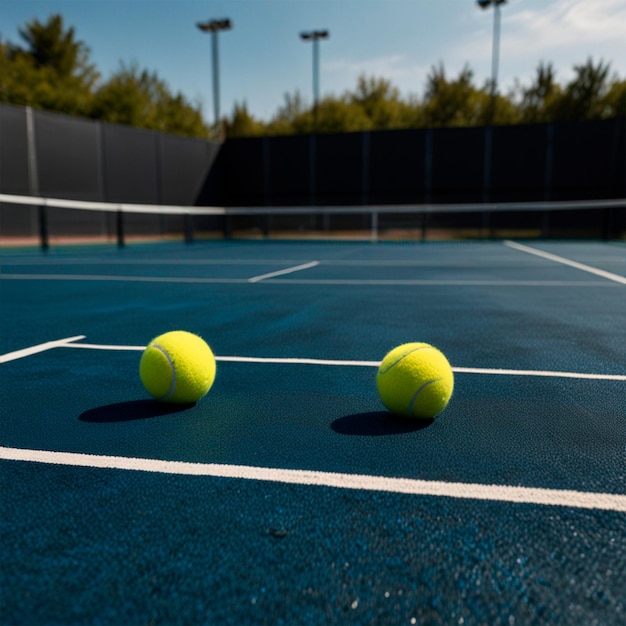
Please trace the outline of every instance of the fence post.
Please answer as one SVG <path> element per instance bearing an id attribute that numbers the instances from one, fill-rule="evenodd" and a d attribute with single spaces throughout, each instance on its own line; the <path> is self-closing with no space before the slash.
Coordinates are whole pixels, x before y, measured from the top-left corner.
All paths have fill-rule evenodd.
<path id="1" fill-rule="evenodd" d="M 266 136 L 261 139 L 262 161 L 263 185 L 263 203 L 266 207 L 271 206 L 271 165 L 270 138 Z M 271 217 L 269 214 L 265 214 L 262 218 L 262 229 L 263 235 L 266 239 L 270 236 L 271 224 Z"/>
<path id="2" fill-rule="evenodd" d="M 488 204 L 491 200 L 491 182 L 493 130 L 493 126 L 489 125 L 484 128 L 484 150 L 483 173 L 483 203 Z M 485 210 L 482 215 L 482 228 L 487 232 L 487 238 L 492 237 L 491 228 L 491 215 L 489 211 Z"/>
<path id="3" fill-rule="evenodd" d="M 551 123 L 546 126 L 546 142 L 545 159 L 544 182 L 544 200 L 547 201 L 551 200 L 552 192 L 553 168 L 554 142 L 555 129 L 554 124 Z"/>
<path id="4" fill-rule="evenodd" d="M 428 129 L 425 131 L 424 154 L 424 196 L 423 200 L 425 204 L 430 204 L 432 201 L 432 185 L 433 163 L 434 134 L 432 129 Z"/>

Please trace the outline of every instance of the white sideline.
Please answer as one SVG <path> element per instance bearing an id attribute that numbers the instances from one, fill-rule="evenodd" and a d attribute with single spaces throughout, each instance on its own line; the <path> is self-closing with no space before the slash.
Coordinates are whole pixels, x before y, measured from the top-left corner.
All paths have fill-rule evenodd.
<path id="1" fill-rule="evenodd" d="M 594 274 L 615 282 L 626 285 L 626 278 L 613 273 L 590 266 L 550 253 L 528 246 L 507 240 L 503 242 L 506 246 L 526 253 L 531 254 L 559 263 L 570 266 L 583 271 Z"/>
<path id="2" fill-rule="evenodd" d="M 197 463 L 151 459 L 23 449 L 0 447 L 0 459 L 7 460 L 95 468 L 153 472 L 170 474 L 240 479 L 336 488 L 476 500 L 499 501 L 514 503 L 606 510 L 626 513 L 626 495 L 513 486 L 434 481 L 355 474 L 246 466 Z"/>

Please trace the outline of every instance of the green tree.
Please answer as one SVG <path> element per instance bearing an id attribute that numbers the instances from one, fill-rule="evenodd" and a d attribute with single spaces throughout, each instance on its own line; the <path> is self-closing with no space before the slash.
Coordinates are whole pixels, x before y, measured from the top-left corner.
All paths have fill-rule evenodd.
<path id="1" fill-rule="evenodd" d="M 626 116 L 626 80 L 620 80 L 616 78 L 611 84 L 601 101 L 602 117 L 607 119 Z"/>
<path id="2" fill-rule="evenodd" d="M 372 126 L 372 122 L 364 109 L 357 104 L 350 102 L 348 98 L 342 98 L 326 97 L 319 103 L 318 110 L 317 132 L 349 132 L 369 130 Z"/>
<path id="3" fill-rule="evenodd" d="M 551 63 L 545 64 L 543 62 L 538 65 L 533 83 L 528 87 L 518 88 L 521 93 L 521 98 L 518 106 L 521 123 L 534 123 L 551 121 L 554 116 L 554 110 L 557 103 L 562 96 L 562 90 L 556 79 L 556 71 Z"/>
<path id="4" fill-rule="evenodd" d="M 209 130 L 202 118 L 199 108 L 195 108 L 187 102 L 182 94 L 172 94 L 165 82 L 158 78 L 156 74 L 139 68 L 137 64 L 126 65 L 122 63 L 120 69 L 105 83 L 95 91 L 90 112 L 91 117 L 106 121 L 166 132 L 190 136 L 208 136 Z"/>
<path id="5" fill-rule="evenodd" d="M 367 77 L 363 75 L 358 78 L 356 91 L 352 94 L 348 94 L 347 100 L 361 108 L 370 121 L 370 128 L 379 130 L 415 126 L 419 125 L 421 117 L 419 107 L 414 104 L 402 101 L 398 89 L 392 85 L 390 81 L 383 78 Z M 356 106 L 353 108 L 354 116 L 358 115 Z"/>
<path id="6" fill-rule="evenodd" d="M 75 40 L 75 31 L 72 26 L 65 30 L 62 16 L 57 14 L 50 17 L 44 25 L 36 19 L 27 24 L 26 28 L 19 30 L 19 34 L 29 48 L 24 52 L 32 57 L 37 68 L 44 67 L 52 68 L 59 77 L 75 77 L 80 79 L 86 84 L 91 86 L 97 77 L 94 66 L 89 63 L 89 50 L 83 42 Z M 22 53 L 20 49 L 15 49 L 16 54 Z"/>
<path id="7" fill-rule="evenodd" d="M 585 64 L 574 66 L 575 76 L 565 87 L 561 96 L 554 107 L 554 120 L 573 121 L 595 119 L 601 119 L 606 113 L 604 103 L 609 92 L 611 84 L 609 79 L 610 65 L 600 61 L 596 66 L 590 57 Z"/>
<path id="8" fill-rule="evenodd" d="M 280 135 L 310 132 L 313 126 L 313 117 L 312 110 L 306 105 L 300 92 L 298 90 L 293 94 L 286 93 L 284 96 L 284 103 L 266 126 L 267 133 L 271 135 Z"/>
<path id="9" fill-rule="evenodd" d="M 488 123 L 490 100 L 490 94 L 486 91 L 479 91 L 473 84 L 473 72 L 467 65 L 463 68 L 456 79 L 451 80 L 447 78 L 443 63 L 436 67 L 432 67 L 430 74 L 428 75 L 423 102 L 424 121 L 427 126 L 433 127 L 466 126 Z"/>
<path id="10" fill-rule="evenodd" d="M 3 101 L 15 104 L 26 105 L 74 114 L 84 114 L 89 110 L 92 88 L 98 79 L 98 73 L 89 61 L 89 50 L 83 42 L 76 39 L 74 28 L 65 29 L 62 17 L 54 14 L 44 24 L 34 19 L 18 32 L 26 45 L 25 48 L 8 43 L 2 45 L 0 92 Z"/>
<path id="11" fill-rule="evenodd" d="M 231 117 L 225 120 L 226 137 L 244 137 L 257 136 L 265 134 L 265 125 L 261 122 L 255 119 L 249 112 L 245 102 L 241 104 L 235 103 Z"/>

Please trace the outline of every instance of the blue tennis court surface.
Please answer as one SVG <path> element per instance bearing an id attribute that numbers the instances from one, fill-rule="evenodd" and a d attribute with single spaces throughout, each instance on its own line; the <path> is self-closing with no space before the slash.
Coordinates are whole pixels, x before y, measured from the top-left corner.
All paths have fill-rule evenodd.
<path id="1" fill-rule="evenodd" d="M 0 456 L 2 503 L 1 621 L 8 624 L 623 624 L 626 619 L 626 323 L 625 245 L 621 244 L 558 242 L 411 243 L 216 241 L 135 245 L 120 250 L 105 246 L 53 248 L 47 255 L 26 248 L 1 252 Z M 387 414 L 375 391 L 376 366 L 389 349 L 407 341 L 427 341 L 444 351 L 455 371 L 455 391 L 447 410 L 434 420 L 408 422 Z M 208 396 L 192 407 L 158 405 L 147 396 L 137 372 L 142 349 L 154 336 L 176 328 L 198 333 L 211 345 L 219 362 L 216 381 Z"/>

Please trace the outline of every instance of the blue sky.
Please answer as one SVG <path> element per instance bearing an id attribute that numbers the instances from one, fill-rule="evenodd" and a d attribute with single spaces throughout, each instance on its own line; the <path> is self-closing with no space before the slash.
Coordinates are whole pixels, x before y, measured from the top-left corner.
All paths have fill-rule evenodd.
<path id="1" fill-rule="evenodd" d="M 455 76 L 467 62 L 473 70 L 477 85 L 490 77 L 493 10 L 481 11 L 472 0 L 0 0 L 0 35 L 4 41 L 19 43 L 18 29 L 34 18 L 45 21 L 50 14 L 61 13 L 67 26 L 74 26 L 77 38 L 85 42 L 91 51 L 91 58 L 105 79 L 125 61 L 156 72 L 174 92 L 182 92 L 193 104 L 200 104 L 207 121 L 213 120 L 210 36 L 196 29 L 196 22 L 225 17 L 232 19 L 235 29 L 220 34 L 221 113 L 230 114 L 235 102 L 246 102 L 252 115 L 268 120 L 284 101 L 284 94 L 299 91 L 309 103 L 312 99 L 312 45 L 299 40 L 301 30 L 329 29 L 331 38 L 321 43 L 321 93 L 338 95 L 355 88 L 359 74 L 388 78 L 404 96 L 421 96 L 431 66 L 443 63 L 449 75 Z M 608 61 L 621 78 L 626 78 L 626 2 L 622 0 L 510 0 L 503 6 L 499 82 L 502 91 L 509 91 L 517 80 L 528 85 L 540 60 L 554 62 L 561 83 L 572 76 L 572 66 L 589 58 Z"/>

